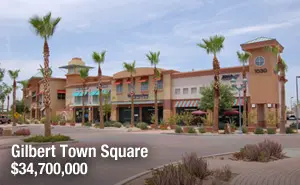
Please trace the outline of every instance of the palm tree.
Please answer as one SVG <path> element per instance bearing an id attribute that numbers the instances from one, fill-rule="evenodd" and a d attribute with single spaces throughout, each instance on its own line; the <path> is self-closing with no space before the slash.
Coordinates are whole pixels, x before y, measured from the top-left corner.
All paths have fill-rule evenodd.
<path id="1" fill-rule="evenodd" d="M 51 134 L 50 119 L 50 96 L 49 79 L 50 75 L 49 68 L 49 59 L 50 53 L 48 44 L 48 40 L 52 37 L 55 32 L 57 26 L 61 19 L 60 17 L 53 19 L 51 16 L 51 12 L 42 17 L 36 16 L 30 17 L 29 22 L 35 31 L 36 35 L 41 37 L 44 41 L 43 56 L 44 54 L 44 81 L 43 79 L 44 87 L 44 102 L 46 113 L 45 131 L 45 136 L 50 136 Z"/>
<path id="2" fill-rule="evenodd" d="M 247 52 L 241 52 L 237 51 L 237 55 L 238 59 L 243 66 L 243 70 L 242 73 L 243 79 L 246 79 L 246 70 L 245 66 L 248 62 L 250 57 L 251 57 L 251 53 Z M 245 87 L 243 92 L 244 106 L 244 111 L 246 111 L 246 118 L 247 116 L 246 105 L 247 105 L 246 103 L 247 90 Z M 243 125 L 245 125 L 246 127 L 247 119 L 243 119 Z"/>
<path id="3" fill-rule="evenodd" d="M 99 104 L 100 110 L 99 108 L 100 120 L 100 128 L 103 129 L 104 129 L 104 123 L 103 114 L 103 110 L 102 103 L 103 105 L 102 98 L 102 77 L 101 64 L 103 64 L 105 59 L 106 51 L 102 51 L 100 54 L 96 52 L 93 52 L 92 57 L 94 61 L 94 62 L 98 64 L 98 78 L 99 82 L 98 86 L 99 92 Z"/>
<path id="4" fill-rule="evenodd" d="M 12 91 L 13 90 L 11 86 L 7 86 L 5 89 L 4 94 L 6 95 L 7 99 L 7 117 L 9 113 L 8 112 L 9 109 L 10 95 Z"/>
<path id="5" fill-rule="evenodd" d="M 146 54 L 147 59 L 150 61 L 152 67 L 153 65 L 154 67 L 154 95 L 155 101 L 154 99 L 155 103 L 155 128 L 157 128 L 158 124 L 158 112 L 157 95 L 157 82 L 158 78 L 157 78 L 160 73 L 156 67 L 158 64 L 160 60 L 159 61 L 160 51 L 156 52 L 151 52 L 150 50 L 149 54 Z"/>
<path id="6" fill-rule="evenodd" d="M 280 132 L 281 134 L 285 134 L 286 133 L 285 128 L 285 113 L 286 109 L 285 94 L 285 85 L 286 81 L 285 74 L 287 70 L 287 65 L 283 59 L 282 59 L 280 54 L 281 52 L 280 48 L 277 46 L 266 46 L 265 49 L 266 50 L 273 53 L 276 57 L 277 59 L 277 63 L 275 67 L 275 72 L 278 73 L 279 73 L 279 78 L 281 90 L 281 101 L 280 122 Z"/>
<path id="7" fill-rule="evenodd" d="M 135 61 L 132 61 L 134 62 L 130 64 L 130 63 L 123 62 L 123 66 L 126 71 L 130 73 L 130 83 L 131 89 L 130 87 L 131 91 L 130 93 L 131 97 L 131 127 L 134 127 L 134 86 L 133 77 L 133 73 L 135 73 Z"/>
<path id="8" fill-rule="evenodd" d="M 80 70 L 80 76 L 83 80 L 83 87 L 82 102 L 82 125 L 84 125 L 85 121 L 84 114 L 85 116 L 85 108 L 84 99 L 86 87 L 86 79 L 88 78 L 89 74 L 89 68 L 84 68 Z"/>
<path id="9" fill-rule="evenodd" d="M 42 66 L 41 64 L 40 67 L 38 70 L 43 76 L 44 78 L 45 74 L 45 71 L 43 67 Z M 48 68 L 49 72 L 49 77 L 51 77 L 53 72 L 52 68 L 50 67 Z"/>
<path id="10" fill-rule="evenodd" d="M 16 88 L 17 90 L 16 80 L 18 77 L 20 70 L 14 70 L 16 71 L 9 70 L 8 72 L 10 77 L 13 81 L 13 126 L 16 126 L 16 122 L 14 114 L 15 114 L 16 110 Z"/>
<path id="11" fill-rule="evenodd" d="M 24 80 L 17 82 L 22 85 L 23 93 L 24 95 L 26 91 L 26 89 L 28 86 L 29 81 L 27 80 Z M 24 120 L 25 122 L 25 118 L 26 110 L 25 112 L 26 106 L 26 104 L 24 99 L 23 98 L 24 106 L 24 110 L 23 114 Z"/>
<path id="12" fill-rule="evenodd" d="M 202 39 L 203 43 L 196 44 L 200 47 L 206 50 L 207 54 L 213 54 L 213 60 L 214 80 L 214 119 L 214 129 L 217 133 L 218 132 L 219 112 L 219 107 L 220 87 L 219 77 L 220 71 L 220 65 L 216 55 L 218 54 L 216 53 L 220 53 L 224 46 L 223 43 L 226 37 L 222 36 L 214 35 L 216 36 L 212 36 L 208 39 Z"/>

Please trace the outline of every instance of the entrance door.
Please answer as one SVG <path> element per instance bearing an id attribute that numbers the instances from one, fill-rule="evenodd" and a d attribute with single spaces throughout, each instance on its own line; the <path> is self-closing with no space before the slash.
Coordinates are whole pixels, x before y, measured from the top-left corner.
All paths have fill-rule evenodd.
<path id="1" fill-rule="evenodd" d="M 121 123 L 130 122 L 131 120 L 131 108 L 129 107 L 130 108 L 126 107 L 120 107 L 119 110 L 119 120 Z M 137 122 L 139 121 L 139 107 L 135 107 L 134 110 L 134 121 Z"/>

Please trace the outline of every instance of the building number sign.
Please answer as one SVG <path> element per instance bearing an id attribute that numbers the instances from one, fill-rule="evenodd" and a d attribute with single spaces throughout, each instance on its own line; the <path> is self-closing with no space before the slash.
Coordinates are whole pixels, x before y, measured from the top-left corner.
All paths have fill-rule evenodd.
<path id="1" fill-rule="evenodd" d="M 255 69 L 255 73 L 267 73 L 267 69 L 265 68 L 261 69 Z"/>

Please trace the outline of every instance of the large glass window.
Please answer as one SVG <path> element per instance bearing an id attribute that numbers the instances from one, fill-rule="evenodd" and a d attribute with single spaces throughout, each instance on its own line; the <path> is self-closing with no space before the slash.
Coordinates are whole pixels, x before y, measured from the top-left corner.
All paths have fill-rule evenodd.
<path id="1" fill-rule="evenodd" d="M 82 96 L 75 96 L 74 103 L 77 104 L 82 104 Z"/>
<path id="2" fill-rule="evenodd" d="M 188 88 L 183 88 L 183 94 L 188 94 Z"/>
<path id="3" fill-rule="evenodd" d="M 197 89 L 198 88 L 194 87 L 192 88 L 191 89 L 191 94 L 196 94 L 197 93 Z"/>
<path id="4" fill-rule="evenodd" d="M 147 91 L 148 89 L 148 81 L 144 82 L 142 82 L 141 85 L 141 91 Z"/>
<path id="5" fill-rule="evenodd" d="M 157 89 L 163 89 L 163 82 L 164 81 L 161 80 L 157 81 Z"/>
<path id="6" fill-rule="evenodd" d="M 122 93 L 122 84 L 118 84 L 116 87 L 117 94 L 118 93 Z"/>
<path id="7" fill-rule="evenodd" d="M 180 94 L 180 90 L 181 89 L 177 88 L 175 90 L 175 95 L 179 95 Z"/>
<path id="8" fill-rule="evenodd" d="M 57 93 L 57 99 L 60 100 L 65 100 L 65 93 Z"/>

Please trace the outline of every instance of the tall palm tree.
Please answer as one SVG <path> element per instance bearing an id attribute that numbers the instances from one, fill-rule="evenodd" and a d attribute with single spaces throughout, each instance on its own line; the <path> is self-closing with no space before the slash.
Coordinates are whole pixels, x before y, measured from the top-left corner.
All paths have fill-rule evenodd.
<path id="1" fill-rule="evenodd" d="M 14 114 L 15 114 L 16 110 L 16 88 L 17 90 L 16 80 L 18 77 L 20 70 L 14 70 L 16 71 L 10 70 L 8 72 L 10 77 L 13 81 L 13 126 L 16 126 L 16 122 Z"/>
<path id="2" fill-rule="evenodd" d="M 103 112 L 102 91 L 102 75 L 101 64 L 103 64 L 105 59 L 106 51 L 102 51 L 100 54 L 97 52 L 93 52 L 92 57 L 94 61 L 94 62 L 98 64 L 98 78 L 99 82 L 98 86 L 99 92 L 99 104 L 100 124 L 100 128 L 103 129 L 104 129 L 104 125 Z"/>
<path id="3" fill-rule="evenodd" d="M 130 64 L 130 63 L 123 62 L 123 66 L 126 71 L 130 73 L 130 83 L 131 89 L 130 87 L 131 91 L 130 93 L 131 97 L 131 127 L 134 127 L 134 88 L 133 84 L 134 86 L 133 77 L 133 73 L 135 73 L 135 61 L 132 61 L 134 62 Z"/>
<path id="4" fill-rule="evenodd" d="M 9 87 L 6 83 L 2 83 L 1 85 L 0 83 L 0 93 L 1 91 L 0 96 L 1 108 L 1 112 L 3 115 L 4 111 L 4 105 L 5 99 L 7 95 L 7 88 Z"/>
<path id="5" fill-rule="evenodd" d="M 43 67 L 42 66 L 41 64 L 39 69 L 38 67 L 38 71 L 43 75 L 44 78 L 45 74 L 45 71 Z M 49 72 L 49 77 L 51 77 L 53 72 L 52 68 L 50 67 L 48 68 Z"/>
<path id="6" fill-rule="evenodd" d="M 214 80 L 214 119 L 214 131 L 218 132 L 219 112 L 219 107 L 220 87 L 219 77 L 220 71 L 220 64 L 217 58 L 217 53 L 220 53 L 224 46 L 223 43 L 225 39 L 225 37 L 224 36 L 214 35 L 216 36 L 212 36 L 208 39 L 202 39 L 203 43 L 196 44 L 200 47 L 204 49 L 207 53 L 208 54 L 213 54 L 213 60 Z"/>
<path id="7" fill-rule="evenodd" d="M 247 52 L 241 52 L 237 51 L 237 56 L 239 61 L 243 66 L 242 75 L 243 79 L 246 79 L 246 70 L 245 65 L 249 62 L 249 58 L 252 56 L 251 53 Z M 245 86 L 243 93 L 244 105 L 244 111 L 246 111 L 246 118 L 247 116 L 247 110 L 246 106 L 247 104 L 246 105 L 247 96 L 246 98 L 247 94 L 247 90 Z M 243 119 L 243 125 L 246 125 L 247 123 L 247 119 Z"/>
<path id="8" fill-rule="evenodd" d="M 50 77 L 49 70 L 49 59 L 50 53 L 48 44 L 48 40 L 52 37 L 55 32 L 57 26 L 61 19 L 60 17 L 56 18 L 53 19 L 51 16 L 51 12 L 42 17 L 36 16 L 31 17 L 29 20 L 30 25 L 32 26 L 35 31 L 36 35 L 41 37 L 44 41 L 43 53 L 44 57 L 44 78 L 43 82 L 44 86 L 44 104 L 46 112 L 46 121 L 44 125 L 45 127 L 45 136 L 50 136 L 51 134 L 50 119 L 50 98 L 49 77 Z"/>
<path id="9" fill-rule="evenodd" d="M 12 91 L 13 90 L 11 86 L 7 86 L 4 92 L 5 96 L 6 94 L 7 100 L 7 117 L 9 113 L 8 114 L 10 99 L 10 95 Z"/>
<path id="10" fill-rule="evenodd" d="M 279 78 L 281 90 L 281 96 L 280 119 L 280 132 L 281 134 L 285 134 L 286 133 L 285 128 L 285 115 L 286 109 L 285 94 L 285 85 L 286 81 L 285 74 L 287 70 L 287 65 L 280 55 L 281 51 L 279 47 L 277 46 L 266 46 L 265 49 L 266 50 L 273 53 L 276 57 L 277 58 L 277 62 L 275 68 L 275 72 L 278 73 L 279 73 Z"/>
<path id="11" fill-rule="evenodd" d="M 23 93 L 24 95 L 26 91 L 26 89 L 28 86 L 29 81 L 27 80 L 21 80 L 23 81 L 18 81 L 18 83 L 22 85 Z M 23 116 L 25 122 L 25 117 L 26 113 L 25 108 L 26 110 L 26 104 L 24 98 L 23 101 L 24 103 Z"/>
<path id="12" fill-rule="evenodd" d="M 159 58 L 160 54 L 160 51 L 156 52 L 151 52 L 150 50 L 149 54 L 146 54 L 147 59 L 150 61 L 152 67 L 153 65 L 154 67 L 154 90 L 155 112 L 155 128 L 157 128 L 158 124 L 158 112 L 157 95 L 157 83 L 158 77 L 157 79 L 158 75 L 156 74 L 160 74 L 157 68 L 157 66 L 160 60 Z"/>
<path id="13" fill-rule="evenodd" d="M 85 116 L 85 106 L 84 99 L 86 87 L 86 79 L 88 78 L 89 74 L 89 68 L 84 68 L 80 70 L 80 77 L 81 77 L 83 81 L 83 84 L 82 88 L 83 86 L 82 102 L 82 125 L 84 125 L 85 121 L 84 114 Z"/>

